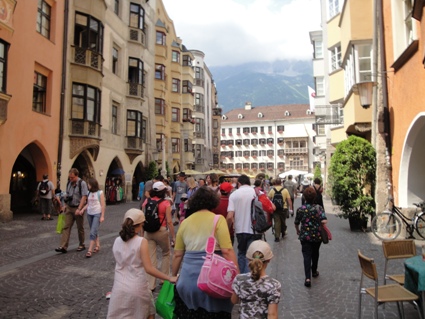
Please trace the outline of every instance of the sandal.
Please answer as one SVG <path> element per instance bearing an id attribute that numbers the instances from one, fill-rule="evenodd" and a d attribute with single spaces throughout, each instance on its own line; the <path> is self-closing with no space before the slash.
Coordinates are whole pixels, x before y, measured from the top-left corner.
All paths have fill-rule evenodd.
<path id="1" fill-rule="evenodd" d="M 93 253 L 96 253 L 100 251 L 100 246 L 96 246 L 93 251 Z"/>
<path id="2" fill-rule="evenodd" d="M 90 251 L 88 251 L 85 256 L 86 258 L 90 258 L 92 256 L 92 252 Z"/>
<path id="3" fill-rule="evenodd" d="M 79 246 L 78 245 L 77 251 L 81 251 L 85 250 L 85 246 L 83 245 Z"/>

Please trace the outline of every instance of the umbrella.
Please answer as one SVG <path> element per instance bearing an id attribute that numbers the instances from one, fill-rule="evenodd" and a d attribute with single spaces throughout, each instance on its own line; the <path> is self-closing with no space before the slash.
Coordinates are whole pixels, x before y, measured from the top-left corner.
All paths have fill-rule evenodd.
<path id="1" fill-rule="evenodd" d="M 187 175 L 199 175 L 204 173 L 195 170 L 189 169 L 183 171 L 175 174 L 184 173 Z"/>
<path id="2" fill-rule="evenodd" d="M 206 174 L 206 175 L 210 174 L 225 175 L 227 174 L 221 171 L 216 169 L 212 169 L 202 173 L 202 174 Z"/>
<path id="3" fill-rule="evenodd" d="M 304 171 L 292 169 L 293 170 L 290 170 L 280 174 L 279 175 L 280 178 L 284 178 L 288 176 L 289 175 L 295 176 L 304 175 L 308 173 L 307 171 Z"/>
<path id="4" fill-rule="evenodd" d="M 110 174 L 111 175 L 124 175 L 125 173 L 125 171 L 121 168 L 117 168 L 113 170 L 112 170 Z"/>

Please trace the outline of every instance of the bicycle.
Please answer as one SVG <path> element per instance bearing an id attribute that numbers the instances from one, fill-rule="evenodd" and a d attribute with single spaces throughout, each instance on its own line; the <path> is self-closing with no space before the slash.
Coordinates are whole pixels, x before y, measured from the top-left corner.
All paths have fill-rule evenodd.
<path id="1" fill-rule="evenodd" d="M 403 223 L 409 236 L 405 238 L 415 238 L 412 233 L 416 230 L 417 234 L 425 240 L 425 202 L 418 203 L 412 203 L 416 206 L 421 209 L 416 212 L 411 220 L 401 212 L 401 208 L 394 205 L 393 199 L 389 197 L 388 203 L 391 203 L 391 210 L 386 210 L 376 214 L 376 216 L 372 219 L 371 226 L 373 234 L 378 238 L 382 240 L 392 240 L 398 237 L 401 231 L 402 223 Z"/>

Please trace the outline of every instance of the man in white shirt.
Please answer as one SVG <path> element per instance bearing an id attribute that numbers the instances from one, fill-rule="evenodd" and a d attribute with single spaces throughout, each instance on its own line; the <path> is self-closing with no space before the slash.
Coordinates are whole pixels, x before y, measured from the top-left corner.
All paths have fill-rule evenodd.
<path id="1" fill-rule="evenodd" d="M 241 175 L 238 179 L 238 184 L 239 188 L 232 193 L 229 198 L 228 213 L 226 218 L 229 225 L 233 223 L 238 244 L 238 262 L 241 273 L 246 273 L 249 271 L 248 266 L 248 261 L 246 258 L 246 253 L 248 248 L 252 241 L 261 238 L 262 234 L 254 234 L 252 229 L 251 214 L 251 207 L 252 201 L 255 197 L 255 191 L 251 186 L 249 177 L 246 175 Z"/>

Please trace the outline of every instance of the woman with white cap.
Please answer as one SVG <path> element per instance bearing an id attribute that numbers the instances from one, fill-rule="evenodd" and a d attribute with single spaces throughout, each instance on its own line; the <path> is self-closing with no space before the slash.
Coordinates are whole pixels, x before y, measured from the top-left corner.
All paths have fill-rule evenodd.
<path id="1" fill-rule="evenodd" d="M 262 240 L 256 240 L 251 243 L 247 251 L 246 256 L 249 260 L 250 273 L 241 274 L 237 275 L 232 286 L 234 292 L 230 300 L 235 304 L 240 302 L 240 319 L 259 319 L 266 318 L 270 319 L 278 318 L 278 304 L 280 300 L 281 292 L 281 285 L 279 281 L 266 275 L 266 270 L 269 263 L 273 256 L 269 243 Z"/>
<path id="2" fill-rule="evenodd" d="M 177 281 L 177 277 L 172 277 L 165 274 L 156 269 L 152 264 L 149 255 L 148 244 L 146 240 L 138 235 L 142 228 L 145 220 L 145 216 L 141 210 L 133 208 L 126 212 L 120 233 L 120 236 L 116 238 L 112 249 L 116 261 L 114 281 L 108 312 L 107 318 L 131 318 L 154 319 L 156 311 L 152 294 L 149 287 L 146 273 L 163 280 L 168 280 L 173 283 Z"/>

